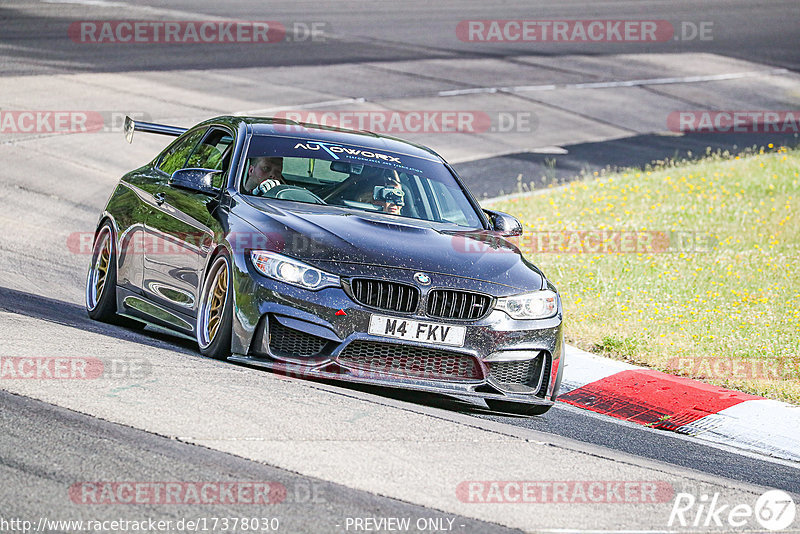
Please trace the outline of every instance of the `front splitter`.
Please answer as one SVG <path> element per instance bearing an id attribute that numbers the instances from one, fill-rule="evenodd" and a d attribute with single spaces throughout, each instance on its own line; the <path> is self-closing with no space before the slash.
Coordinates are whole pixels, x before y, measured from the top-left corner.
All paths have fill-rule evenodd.
<path id="1" fill-rule="evenodd" d="M 377 372 L 361 372 L 357 369 L 346 368 L 332 361 L 315 367 L 298 364 L 289 364 L 273 360 L 238 354 L 234 354 L 227 358 L 230 361 L 256 367 L 265 368 L 277 373 L 291 378 L 332 380 L 432 393 L 478 397 L 483 399 L 496 400 L 543 406 L 552 406 L 553 402 L 538 397 L 532 394 L 528 395 L 503 392 L 486 380 L 431 380 L 410 376 L 401 376 Z M 477 388 L 484 388 L 490 391 L 482 391 Z"/>

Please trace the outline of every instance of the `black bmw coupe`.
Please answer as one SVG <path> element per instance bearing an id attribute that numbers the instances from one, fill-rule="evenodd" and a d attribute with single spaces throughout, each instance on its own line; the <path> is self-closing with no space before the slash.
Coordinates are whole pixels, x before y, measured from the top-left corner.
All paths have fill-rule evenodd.
<path id="1" fill-rule="evenodd" d="M 123 176 L 102 213 L 95 233 L 86 287 L 86 307 L 91 318 L 107 322 L 123 316 L 169 328 L 196 339 L 202 354 L 306 378 L 335 379 L 483 399 L 492 410 L 526 414 L 544 414 L 556 399 L 563 368 L 562 305 L 555 286 L 520 253 L 513 240 L 523 232 L 519 222 L 507 214 L 481 209 L 450 165 L 431 149 L 387 136 L 266 118 L 225 116 L 211 119 L 188 129 L 126 120 L 128 141 L 136 130 L 169 135 L 177 138 L 151 162 Z"/>

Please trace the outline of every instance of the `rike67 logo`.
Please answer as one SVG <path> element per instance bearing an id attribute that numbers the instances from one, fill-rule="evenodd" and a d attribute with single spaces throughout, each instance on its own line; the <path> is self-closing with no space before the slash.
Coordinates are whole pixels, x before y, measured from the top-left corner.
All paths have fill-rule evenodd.
<path id="1" fill-rule="evenodd" d="M 668 521 L 668 527 L 720 527 L 741 529 L 746 526 L 754 527 L 753 520 L 762 528 L 772 531 L 779 531 L 791 527 L 796 517 L 796 506 L 790 494 L 780 490 L 770 490 L 759 496 L 754 505 L 743 503 L 732 504 L 724 502 L 718 492 L 711 495 L 703 494 L 698 497 L 690 493 L 677 493 Z"/>

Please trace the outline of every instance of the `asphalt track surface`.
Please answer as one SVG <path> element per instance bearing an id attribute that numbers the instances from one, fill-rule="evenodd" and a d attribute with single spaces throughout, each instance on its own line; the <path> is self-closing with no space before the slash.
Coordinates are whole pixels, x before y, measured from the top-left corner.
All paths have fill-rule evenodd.
<path id="1" fill-rule="evenodd" d="M 277 484 L 280 489 L 270 504 L 258 507 L 257 517 L 279 518 L 279 530 L 291 532 L 331 532 L 339 529 L 347 517 L 387 516 L 411 518 L 412 523 L 438 515 L 429 509 L 314 479 L 197 446 L 186 445 L 166 438 L 92 418 L 37 401 L 0 392 L 0 400 L 5 408 L 0 415 L 3 455 L 0 468 L 5 483 L 1 492 L 3 503 L 3 517 L 41 517 L 45 511 L 53 514 L 45 520 L 54 520 L 67 509 L 73 519 L 80 520 L 80 510 L 93 520 L 105 521 L 123 517 L 135 522 L 153 516 L 177 526 L 181 519 L 253 517 L 253 505 L 245 503 L 214 505 L 181 504 L 156 511 L 157 505 L 139 507 L 133 515 L 126 503 L 103 507 L 101 511 L 80 509 L 79 505 L 85 497 L 79 494 L 66 506 L 63 498 L 79 480 L 115 480 L 122 476 L 134 481 L 162 481 L 167 473 L 172 481 L 198 480 L 228 483 L 255 481 Z M 469 532 L 510 532 L 514 530 L 467 518 L 449 516 L 460 529 Z M 23 500 L 20 488 L 36 488 Z M 99 495 L 90 489 L 85 495 Z"/>
<path id="2" fill-rule="evenodd" d="M 142 70 L 207 69 L 332 64 L 337 63 L 463 57 L 509 57 L 530 53 L 530 43 L 473 43 L 453 39 L 455 24 L 462 20 L 525 19 L 623 19 L 666 20 L 673 24 L 711 22 L 714 40 L 677 40 L 663 45 L 666 52 L 697 52 L 712 53 L 799 70 L 800 37 L 796 32 L 800 9 L 796 1 L 783 0 L 765 2 L 712 0 L 708 2 L 635 0 L 596 3 L 583 0 L 515 2 L 427 2 L 414 0 L 400 4 L 386 0 L 370 3 L 327 1 L 270 2 L 150 1 L 134 3 L 149 8 L 136 10 L 134 20 L 186 20 L 187 12 L 205 16 L 187 20 L 204 20 L 216 17 L 232 20 L 275 20 L 290 28 L 295 24 L 323 23 L 326 32 L 339 37 L 321 49 L 311 42 L 298 40 L 278 54 L 256 54 L 250 46 L 195 46 L 176 54 L 173 47 L 158 44 L 136 49 L 121 46 L 110 55 L 105 50 L 63 40 L 63 30 L 73 22 L 83 20 L 103 20 L 103 3 L 116 10 L 115 18 L 127 18 L 125 3 L 51 0 L 31 9 L 32 3 L 10 0 L 0 7 L 3 42 L 11 48 L 14 60 L 2 68 L 5 73 L 26 74 L 87 71 L 110 72 Z M 537 43 L 537 54 L 555 56 L 593 51 L 583 43 Z M 605 43 L 599 54 L 652 52 L 653 43 Z M 93 19 L 89 14 L 102 14 Z"/>
<path id="3" fill-rule="evenodd" d="M 43 104 L 25 94 L 60 93 L 65 74 L 109 75 L 122 96 L 133 90 L 138 77 L 123 77 L 133 71 L 161 72 L 179 90 L 203 92 L 207 83 L 236 93 L 237 84 L 220 85 L 221 69 L 265 69 L 269 79 L 272 67 L 329 67 L 426 61 L 501 61 L 502 75 L 510 78 L 531 53 L 530 44 L 463 43 L 452 37 L 457 21 L 467 19 L 641 18 L 714 23 L 713 42 L 674 42 L 655 50 L 653 45 L 611 44 L 590 49 L 579 44 L 537 46 L 535 54 L 559 64 L 559 56 L 631 54 L 708 54 L 791 71 L 800 71 L 800 39 L 796 31 L 800 6 L 795 2 L 704 2 L 702 13 L 694 2 L 534 3 L 408 3 L 400 7 L 392 3 L 258 2 L 140 2 L 136 4 L 78 1 L 10 2 L 0 5 L 0 73 L 26 89 L 2 96 L 1 109 L 72 109 L 75 89 Z M 379 481 L 337 476 L 348 469 L 337 466 L 302 464 L 272 451 L 261 456 L 197 437 L 190 439 L 165 431 L 175 421 L 212 408 L 203 398 L 152 415 L 162 426 L 141 424 L 134 413 L 151 404 L 127 391 L 116 395 L 129 403 L 82 404 L 93 392 L 12 384 L 0 394 L 0 471 L 5 482 L 0 490 L 0 516 L 11 517 L 105 518 L 151 516 L 174 520 L 191 516 L 249 514 L 247 506 L 183 507 L 78 507 L 64 495 L 79 480 L 267 480 L 281 482 L 295 497 L 266 511 L 280 516 L 284 532 L 342 531 L 346 517 L 450 518 L 465 532 L 502 532 L 509 523 L 528 530 L 544 526 L 587 529 L 574 512 L 555 520 L 560 510 L 540 514 L 549 518 L 542 524 L 480 511 L 459 516 L 445 498 L 414 498 L 411 479 L 383 490 Z M 51 253 L 51 240 L 62 243 L 68 230 L 90 229 L 113 184 L 105 165 L 116 174 L 157 151 L 161 140 L 139 138 L 134 157 L 120 143 L 109 153 L 80 138 L 58 140 L 57 150 L 71 149 L 70 158 L 54 158 L 64 166 L 44 165 L 55 149 L 34 136 L 3 140 L 4 161 L 15 161 L 19 168 L 2 172 L 0 196 L 7 209 L 1 217 L 0 312 L 6 356 L 57 349 L 60 342 L 68 352 L 94 342 L 106 352 L 144 356 L 157 351 L 177 377 L 184 365 L 213 382 L 232 372 L 247 373 L 248 380 L 271 380 L 264 372 L 202 359 L 191 342 L 157 331 L 103 325 L 88 320 L 80 302 L 86 258 Z M 735 488 L 778 488 L 800 495 L 800 470 L 795 466 L 709 445 L 560 405 L 541 418 L 504 417 L 487 413 L 482 406 L 456 399 L 324 383 L 301 395 L 302 402 L 327 404 L 326 395 L 343 399 L 359 426 L 372 427 L 369 415 L 379 408 L 460 424 L 465 434 L 472 426 L 533 441 L 547 441 L 567 452 L 585 446 L 582 471 L 603 477 L 600 458 L 621 466 L 640 465 L 673 475 L 677 487 L 688 478 Z M 568 179 L 581 172 L 697 153 L 708 145 L 727 151 L 774 141 L 796 143 L 796 136 L 666 136 L 650 133 L 623 136 L 599 132 L 590 139 L 552 142 L 569 152 L 553 167 L 553 154 L 522 152 L 519 144 L 486 156 L 455 163 L 480 197 L 513 192 L 514 178 L 524 172 L 537 184 Z M 93 47 L 64 39 L 70 22 L 113 18 L 195 20 L 205 17 L 281 21 L 285 24 L 323 22 L 330 37 L 324 45 L 303 41 L 283 44 L 278 53 L 256 53 L 248 46 L 141 46 Z M 401 86 L 387 87 L 370 78 L 337 79 L 321 76 L 301 81 L 329 95 L 375 99 L 436 92 L 425 85 L 435 76 L 427 70 Z M 599 525 L 606 530 L 637 526 L 630 512 L 603 509 Z M 163 112 L 188 126 L 214 106 L 198 106 L 189 112 L 171 104 Z M 797 84 L 781 109 L 797 108 Z M 480 177 L 503 170 L 502 179 L 489 184 Z M 635 65 L 626 79 L 654 77 L 651 71 L 637 74 Z M 207 393 L 204 386 L 185 393 L 184 400 Z M 315 488 L 323 498 L 311 504 L 306 489 Z M 641 528 L 664 528 L 663 516 Z M 314 421 L 295 421 L 296 426 L 326 426 Z M 147 396 L 156 391 L 134 383 Z M 361 458 L 339 458 L 338 462 L 361 462 Z M 550 477 L 545 465 L 541 466 L 541 479 Z M 381 465 L 366 466 L 368 471 L 381 472 Z M 258 92 L 258 87 L 241 86 L 242 91 Z M 542 179 L 544 168 L 557 170 Z M 452 443 L 454 458 L 461 445 Z M 304 387 L 291 382 L 280 387 Z"/>

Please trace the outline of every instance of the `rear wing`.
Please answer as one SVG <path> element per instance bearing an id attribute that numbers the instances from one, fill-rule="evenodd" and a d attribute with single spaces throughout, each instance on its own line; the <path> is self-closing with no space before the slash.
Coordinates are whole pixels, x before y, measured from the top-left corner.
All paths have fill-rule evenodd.
<path id="1" fill-rule="evenodd" d="M 165 135 L 173 136 L 177 137 L 184 133 L 188 129 L 178 127 L 146 122 L 135 121 L 128 116 L 125 117 L 124 128 L 125 137 L 128 143 L 132 143 L 133 135 L 135 131 L 140 131 Z"/>

